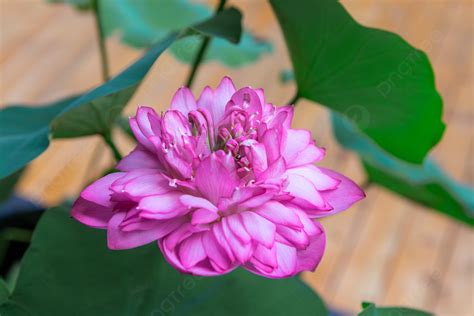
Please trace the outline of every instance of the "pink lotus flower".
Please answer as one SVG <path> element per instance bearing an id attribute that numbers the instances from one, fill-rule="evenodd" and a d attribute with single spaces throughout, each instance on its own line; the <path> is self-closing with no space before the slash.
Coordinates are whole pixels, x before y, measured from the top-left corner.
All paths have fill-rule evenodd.
<path id="1" fill-rule="evenodd" d="M 236 91 L 230 78 L 225 77 L 214 91 L 206 86 L 197 102 L 188 88 L 179 88 L 171 103 L 171 109 L 160 115 L 148 107 L 140 107 L 135 117 L 130 119 L 131 128 L 138 142 L 136 148 L 117 165 L 118 172 L 107 175 L 87 187 L 74 204 L 72 216 L 86 225 L 107 230 L 109 249 L 128 249 L 156 241 L 168 262 L 181 272 L 209 276 L 227 273 L 240 266 L 254 273 L 271 278 L 279 278 L 292 276 L 304 270 L 314 270 L 322 258 L 325 246 L 325 235 L 322 227 L 315 219 L 340 212 L 365 196 L 362 190 L 351 180 L 333 171 L 312 165 L 324 157 L 325 151 L 314 144 L 309 131 L 290 128 L 293 115 L 293 106 L 275 107 L 264 99 L 263 90 L 247 87 Z"/>

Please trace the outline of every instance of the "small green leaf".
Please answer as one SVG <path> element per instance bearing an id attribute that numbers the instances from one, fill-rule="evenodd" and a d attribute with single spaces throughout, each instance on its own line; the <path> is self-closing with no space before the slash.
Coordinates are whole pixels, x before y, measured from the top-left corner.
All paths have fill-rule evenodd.
<path id="1" fill-rule="evenodd" d="M 125 0 L 121 1 L 107 0 L 102 0 L 100 4 L 103 14 L 102 18 L 105 32 L 109 35 L 119 32 L 122 40 L 126 44 L 138 48 L 148 47 L 153 43 L 162 38 L 169 32 L 179 29 L 206 19 L 212 15 L 212 10 L 205 5 L 185 0 L 145 0 L 139 1 Z M 241 41 L 239 45 L 234 45 L 222 39 L 217 38 L 213 39 L 206 53 L 205 61 L 217 60 L 228 66 L 237 67 L 255 61 L 264 53 L 271 52 L 273 46 L 268 42 L 256 39 L 250 32 L 243 32 Z M 181 61 L 189 63 L 193 61 L 201 42 L 200 38 L 188 38 L 173 44 L 171 51 L 175 57 Z"/>
<path id="2" fill-rule="evenodd" d="M 121 251 L 113 251 L 106 248 L 106 232 L 102 230 L 95 230 L 78 223 L 70 217 L 65 209 L 57 208 L 46 212 L 37 227 L 30 247 L 22 260 L 22 265 L 16 287 L 11 296 L 11 300 L 40 316 L 45 315 L 86 315 L 90 316 L 115 315 L 219 315 L 328 315 L 325 307 L 319 297 L 298 278 L 275 280 L 260 277 L 243 270 L 238 270 L 220 277 L 196 277 L 179 273 L 165 262 L 156 243 L 139 248 Z M 3 315 L 3 306 L 0 306 L 0 314 Z"/>
<path id="3" fill-rule="evenodd" d="M 239 10 L 233 7 L 225 10 L 216 15 L 213 19 L 206 20 L 189 28 L 192 30 L 207 36 L 219 37 L 228 41 L 235 44 L 239 43 L 242 31 L 241 21 L 242 19 L 242 15 Z"/>
<path id="4" fill-rule="evenodd" d="M 332 113 L 333 130 L 337 140 L 345 147 L 355 151 L 359 154 L 362 160 L 370 181 L 387 188 L 405 197 L 424 205 L 435 209 L 445 214 L 470 225 L 474 225 L 474 188 L 466 185 L 459 184 L 443 172 L 439 166 L 431 159 L 427 159 L 422 165 L 415 165 L 400 160 L 385 152 L 367 137 L 360 133 L 352 123 L 336 113 Z"/>
<path id="5" fill-rule="evenodd" d="M 13 105 L 0 110 L 0 153 L 0 178 L 3 178 L 17 171 L 44 151 L 49 146 L 49 125 L 52 119 L 68 106 L 72 102 L 78 98 L 78 95 L 60 100 L 47 105 L 33 105 L 29 106 Z"/>
<path id="6" fill-rule="evenodd" d="M 358 314 L 360 316 L 431 316 L 432 314 L 430 313 L 414 309 L 403 307 L 376 307 L 376 305 L 372 303 L 364 302 L 362 305 L 363 311 Z"/>
<path id="7" fill-rule="evenodd" d="M 426 55 L 409 44 L 396 34 L 389 32 L 362 26 L 353 19 L 339 2 L 334 0 L 300 0 L 296 6 L 292 1 L 282 0 L 270 0 L 284 34 L 293 65 L 299 96 L 322 104 L 343 114 L 357 109 L 365 119 L 356 121 L 359 128 L 385 150 L 402 159 L 415 163 L 421 163 L 428 152 L 440 139 L 444 130 L 444 125 L 441 120 L 442 108 L 442 101 L 435 87 L 433 71 Z"/>

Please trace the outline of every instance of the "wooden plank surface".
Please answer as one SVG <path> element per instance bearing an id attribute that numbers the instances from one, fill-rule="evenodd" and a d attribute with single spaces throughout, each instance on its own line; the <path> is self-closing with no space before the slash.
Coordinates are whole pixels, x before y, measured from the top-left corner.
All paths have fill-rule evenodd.
<path id="1" fill-rule="evenodd" d="M 369 188 L 367 199 L 349 211 L 323 220 L 328 237 L 327 252 L 317 272 L 304 274 L 304 279 L 321 294 L 328 303 L 344 310 L 356 312 L 362 299 L 388 305 L 404 305 L 426 309 L 442 315 L 474 315 L 474 235 L 473 230 L 379 188 Z M 64 5 L 48 5 L 42 0 L 0 0 L 0 104 L 44 102 L 73 93 L 83 91 L 100 83 L 99 61 L 92 16 L 79 13 Z M 444 138 L 434 151 L 434 155 L 443 167 L 458 180 L 473 184 L 473 57 L 473 2 L 461 0 L 444 1 L 348 0 L 343 2 L 354 17 L 363 24 L 398 32 L 414 45 L 426 51 L 431 58 L 437 79 L 437 85 L 445 102 L 445 120 L 448 126 Z M 19 187 L 19 193 L 52 206 L 65 197 L 74 196 L 84 184 L 98 176 L 101 169 L 112 163 L 111 156 L 96 136 L 81 139 L 54 141 L 48 150 L 31 164 Z M 194 92 L 198 93 L 206 84 L 215 85 L 223 75 L 230 75 L 239 86 L 246 85 L 264 88 L 268 98 L 277 104 L 283 104 L 291 98 L 295 86 L 280 84 L 278 77 L 280 71 L 291 67 L 279 28 L 266 1 L 260 0 L 230 1 L 244 11 L 244 24 L 258 35 L 271 40 L 274 45 L 273 53 L 253 65 L 230 70 L 217 63 L 206 64 L 198 73 Z M 297 107 L 294 126 L 311 129 L 318 143 L 329 150 L 323 165 L 342 171 L 361 182 L 363 174 L 355 156 L 339 148 L 331 134 L 326 109 L 302 100 Z M 125 111 L 131 115 L 139 104 L 153 105 L 158 110 L 165 110 L 174 92 L 184 81 L 189 69 L 166 54 L 156 64 Z M 108 41 L 112 72 L 117 73 L 141 53 L 121 45 L 115 37 Z M 117 131 L 122 152 L 129 151 L 132 145 Z"/>

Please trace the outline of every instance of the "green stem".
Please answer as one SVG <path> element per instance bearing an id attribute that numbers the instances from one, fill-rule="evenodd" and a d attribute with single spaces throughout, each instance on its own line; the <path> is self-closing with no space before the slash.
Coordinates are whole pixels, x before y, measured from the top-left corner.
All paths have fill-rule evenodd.
<path id="1" fill-rule="evenodd" d="M 110 132 L 107 133 L 102 135 L 104 139 L 104 140 L 111 150 L 112 151 L 117 162 L 121 160 L 122 159 L 122 155 L 120 153 L 118 149 L 114 143 L 111 136 Z"/>
<path id="2" fill-rule="evenodd" d="M 209 45 L 211 41 L 211 37 L 205 37 L 200 46 L 197 54 L 194 59 L 190 73 L 186 82 L 185 86 L 191 88 L 196 75 L 198 69 L 204 57 Z M 226 0 L 220 0 L 219 4 L 216 10 L 216 14 L 217 13 L 223 10 L 224 6 L 225 6 Z"/>
<path id="3" fill-rule="evenodd" d="M 101 61 L 102 75 L 104 83 L 110 79 L 108 59 L 107 50 L 106 48 L 105 37 L 101 21 L 99 0 L 93 0 L 93 9 L 95 18 L 97 34 L 99 48 Z"/>
<path id="4" fill-rule="evenodd" d="M 293 97 L 287 104 L 290 105 L 296 106 L 296 104 L 300 98 L 299 92 L 297 91 Z"/>

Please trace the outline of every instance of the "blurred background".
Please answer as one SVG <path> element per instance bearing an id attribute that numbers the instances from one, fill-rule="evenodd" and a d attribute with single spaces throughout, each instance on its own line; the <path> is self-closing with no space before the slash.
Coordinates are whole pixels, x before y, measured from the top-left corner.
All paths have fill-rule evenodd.
<path id="1" fill-rule="evenodd" d="M 319 293 L 328 304 L 338 310 L 352 312 L 359 310 L 361 301 L 371 301 L 381 305 L 403 305 L 424 309 L 440 315 L 472 315 L 474 308 L 474 231 L 465 225 L 419 206 L 379 187 L 370 187 L 365 200 L 346 212 L 322 220 L 328 236 L 327 252 L 316 272 L 304 274 L 303 279 Z M 0 104 L 41 103 L 86 90 L 102 82 L 94 19 L 91 14 L 82 13 L 65 4 L 50 4 L 41 0 L 0 0 Z M 438 1 L 426 0 L 341 1 L 353 17 L 363 24 L 396 32 L 428 54 L 435 70 L 437 86 L 444 100 L 444 121 L 448 124 L 443 139 L 434 151 L 434 156 L 443 168 L 457 180 L 473 185 L 473 90 L 474 86 L 473 67 L 473 2 L 465 0 Z M 98 136 L 68 140 L 54 140 L 48 149 L 29 166 L 17 188 L 18 194 L 45 206 L 52 206 L 67 198 L 76 196 L 83 186 L 101 174 L 102 170 L 112 165 L 112 155 Z M 294 83 L 282 83 L 281 72 L 292 68 L 279 27 L 267 1 L 261 0 L 228 1 L 243 10 L 245 27 L 259 38 L 269 40 L 273 46 L 272 52 L 265 53 L 256 63 L 236 69 L 228 68 L 217 62 L 210 62 L 200 67 L 193 89 L 196 95 L 206 85 L 215 86 L 224 75 L 229 75 L 239 87 L 246 85 L 264 88 L 269 101 L 279 105 L 288 101 L 294 93 Z M 346 174 L 362 183 L 362 170 L 355 155 L 342 149 L 335 141 L 331 132 L 327 109 L 303 100 L 296 107 L 295 127 L 310 129 L 319 145 L 327 148 L 327 155 L 322 164 Z M 190 68 L 167 53 L 157 61 L 124 112 L 132 115 L 138 105 L 150 105 L 159 110 L 166 109 L 176 89 L 183 84 Z M 116 35 L 107 40 L 111 71 L 114 75 L 141 55 L 142 51 L 124 46 Z M 120 131 L 116 131 L 121 152 L 126 153 L 134 146 Z M 212 7 L 217 1 L 209 1 Z"/>

